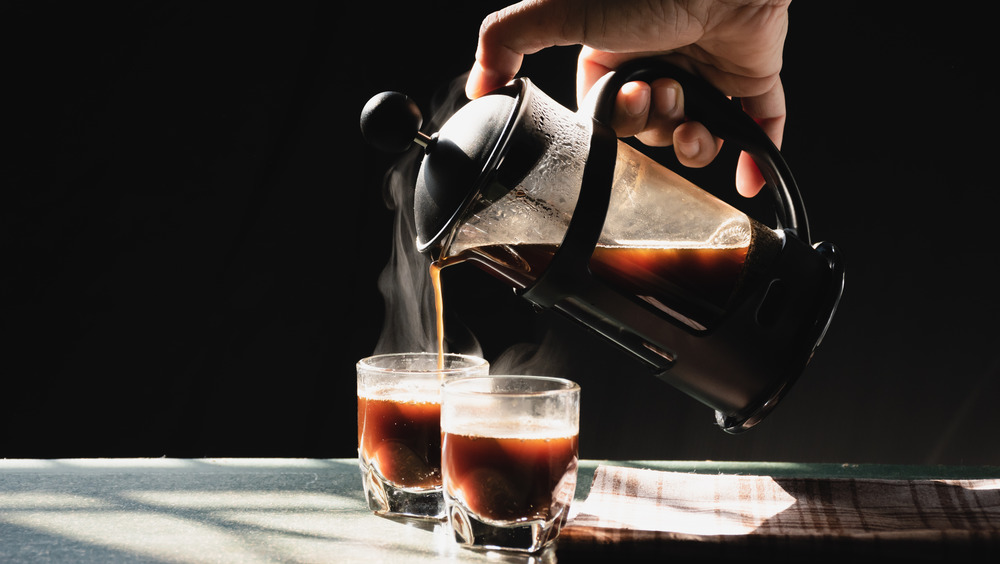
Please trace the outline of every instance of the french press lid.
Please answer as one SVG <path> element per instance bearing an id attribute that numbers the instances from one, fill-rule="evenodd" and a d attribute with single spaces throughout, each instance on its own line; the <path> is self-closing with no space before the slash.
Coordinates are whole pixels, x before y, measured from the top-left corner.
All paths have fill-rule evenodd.
<path id="1" fill-rule="evenodd" d="M 361 128 L 366 140 L 375 147 L 388 152 L 403 152 L 416 143 L 425 149 L 415 186 L 414 209 L 418 251 L 424 252 L 444 242 L 457 221 L 473 207 L 488 205 L 514 188 L 538 162 L 545 149 L 542 143 L 523 132 L 522 122 L 523 110 L 531 90 L 528 80 L 522 78 L 464 105 L 450 117 L 438 132 L 428 135 L 420 131 L 423 120 L 420 110 L 412 99 L 398 92 L 384 92 L 375 96 L 366 104 L 361 116 Z"/>

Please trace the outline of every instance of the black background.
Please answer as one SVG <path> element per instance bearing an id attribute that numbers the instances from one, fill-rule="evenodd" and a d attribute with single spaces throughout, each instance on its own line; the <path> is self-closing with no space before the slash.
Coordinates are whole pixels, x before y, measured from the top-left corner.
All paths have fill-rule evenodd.
<path id="1" fill-rule="evenodd" d="M 393 246 L 393 214 L 383 198 L 382 177 L 394 160 L 365 146 L 357 117 L 367 97 L 387 88 L 407 92 L 424 107 L 472 64 L 480 20 L 503 2 L 433 2 L 215 6 L 196 3 L 141 3 L 123 10 L 71 4 L 13 3 L 2 9 L 3 137 L 7 140 L 0 181 L 0 351 L 0 457 L 141 456 L 355 456 L 354 362 L 374 351 L 383 325 L 383 301 L 376 284 Z M 1000 208 L 995 165 L 997 110 L 991 85 L 996 53 L 984 17 L 973 13 L 916 12 L 863 2 L 794 2 L 782 74 L 789 114 L 783 149 L 808 206 L 814 239 L 835 241 L 849 260 L 847 289 L 830 333 L 806 373 L 775 413 L 748 434 L 730 437 L 718 430 L 708 409 L 641 371 L 633 362 L 563 320 L 536 313 L 493 279 L 462 266 L 446 274 L 446 301 L 493 361 L 511 346 L 548 340 L 556 344 L 548 370 L 572 377 L 584 387 L 581 455 L 588 458 L 766 460 L 932 464 L 1000 464 L 1000 441 L 993 430 L 1000 382 L 995 211 Z M 528 57 L 522 73 L 572 107 L 575 48 L 556 48 Z M 731 198 L 731 150 L 712 167 L 693 176 Z"/>

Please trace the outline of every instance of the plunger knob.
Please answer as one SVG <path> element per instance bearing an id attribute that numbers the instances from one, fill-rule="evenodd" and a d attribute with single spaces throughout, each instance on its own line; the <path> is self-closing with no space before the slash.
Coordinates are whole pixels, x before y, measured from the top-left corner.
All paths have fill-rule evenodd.
<path id="1" fill-rule="evenodd" d="M 362 133 L 368 143 L 380 150 L 391 153 L 400 153 L 409 149 L 414 142 L 426 148 L 432 141 L 430 137 L 419 131 L 423 120 L 420 109 L 411 98 L 402 93 L 389 91 L 378 94 L 371 98 L 363 108 L 360 122 Z"/>

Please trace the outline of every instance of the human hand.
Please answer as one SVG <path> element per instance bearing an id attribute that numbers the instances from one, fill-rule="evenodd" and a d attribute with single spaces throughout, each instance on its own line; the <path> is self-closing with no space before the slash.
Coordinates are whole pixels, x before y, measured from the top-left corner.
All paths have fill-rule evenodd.
<path id="1" fill-rule="evenodd" d="M 779 76 L 784 41 L 788 23 L 787 10 L 791 0 L 686 1 L 682 0 L 525 0 L 487 16 L 480 30 L 476 61 L 466 85 L 466 94 L 473 99 L 509 82 L 518 72 L 524 56 L 552 46 L 583 44 L 577 64 L 577 94 L 580 101 L 599 78 L 628 60 L 640 57 L 659 56 L 706 79 L 726 95 L 740 98 L 744 111 L 758 123 L 776 146 L 780 147 L 785 119 L 785 100 Z M 681 165 L 700 168 L 714 160 L 722 146 L 701 123 L 684 120 L 683 92 L 676 80 L 662 79 L 649 84 L 633 82 L 623 85 L 617 96 L 612 126 L 620 137 L 634 136 L 651 146 L 673 146 Z M 765 182 L 749 155 L 741 153 L 737 167 L 736 188 L 743 196 L 754 196 Z"/>

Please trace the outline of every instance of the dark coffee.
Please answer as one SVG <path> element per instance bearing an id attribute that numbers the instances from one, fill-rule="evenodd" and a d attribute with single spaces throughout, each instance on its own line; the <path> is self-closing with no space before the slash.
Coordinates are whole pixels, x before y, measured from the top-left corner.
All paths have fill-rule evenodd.
<path id="1" fill-rule="evenodd" d="M 590 263 L 591 271 L 597 276 L 627 292 L 641 296 L 648 296 L 665 301 L 669 295 L 683 295 L 724 309 L 733 292 L 747 254 L 747 247 L 725 248 L 658 248 L 596 247 Z"/>
<path id="2" fill-rule="evenodd" d="M 441 486 L 441 452 L 440 403 L 428 401 L 412 401 L 369 398 L 358 396 L 358 442 L 363 456 L 386 479 L 397 486 L 426 488 Z"/>
<path id="3" fill-rule="evenodd" d="M 445 433 L 443 441 L 443 458 L 448 466 L 443 470 L 448 476 L 449 496 L 460 501 L 473 513 L 482 518 L 500 521 L 547 519 L 558 512 L 572 500 L 574 483 L 566 485 L 564 481 L 575 469 L 577 462 L 578 437 L 544 438 L 494 438 Z"/>
<path id="4" fill-rule="evenodd" d="M 633 295 L 653 306 L 672 315 L 678 313 L 708 326 L 725 311 L 740 281 L 749 247 L 655 247 L 597 246 L 591 256 L 589 267 L 593 275 L 624 294 Z M 532 244 L 494 245 L 474 248 L 439 262 L 438 267 L 468 260 L 522 289 L 530 288 L 546 269 L 558 249 L 556 245 Z"/>

